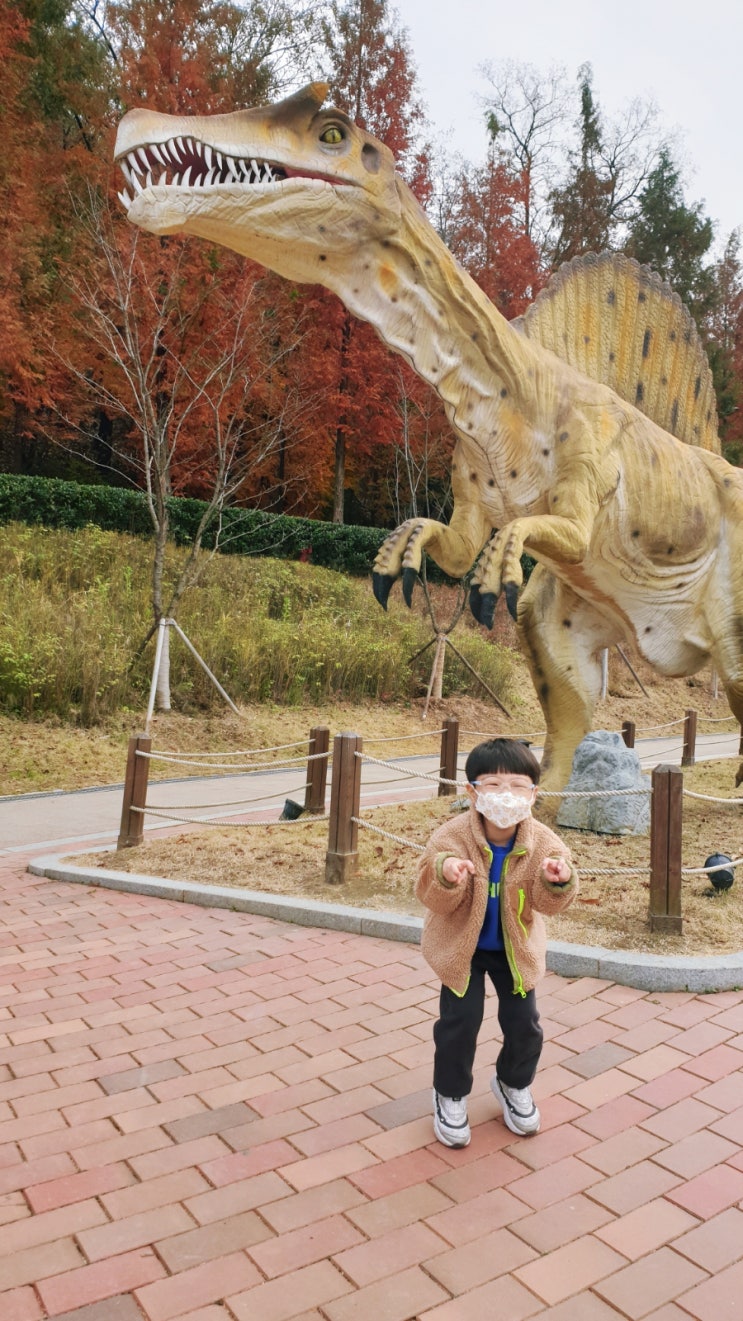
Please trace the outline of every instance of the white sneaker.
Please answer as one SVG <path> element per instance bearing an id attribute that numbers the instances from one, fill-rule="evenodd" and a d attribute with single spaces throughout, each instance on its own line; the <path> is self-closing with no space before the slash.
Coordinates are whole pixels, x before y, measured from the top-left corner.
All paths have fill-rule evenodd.
<path id="1" fill-rule="evenodd" d="M 436 1137 L 444 1145 L 455 1148 L 464 1147 L 470 1143 L 471 1133 L 468 1121 L 466 1097 L 448 1098 L 433 1090 L 433 1124 Z"/>
<path id="2" fill-rule="evenodd" d="M 491 1081 L 491 1090 L 501 1105 L 506 1126 L 513 1132 L 519 1135 L 530 1136 L 536 1134 L 539 1130 L 541 1119 L 539 1111 L 535 1104 L 529 1088 L 516 1089 L 503 1083 L 496 1074 Z"/>

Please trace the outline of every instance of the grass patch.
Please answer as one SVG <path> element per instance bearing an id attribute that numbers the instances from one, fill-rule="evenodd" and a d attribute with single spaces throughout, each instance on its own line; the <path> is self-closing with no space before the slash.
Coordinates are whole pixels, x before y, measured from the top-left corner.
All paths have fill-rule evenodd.
<path id="1" fill-rule="evenodd" d="M 328 823 L 302 819 L 289 825 L 276 824 L 188 831 L 144 843 L 140 848 L 74 858 L 78 863 L 210 884 L 244 888 L 410 914 L 423 913 L 412 893 L 418 854 L 362 828 L 359 833 L 359 873 L 343 886 L 328 886 L 323 879 Z M 659 953 L 712 954 L 743 949 L 743 868 L 738 870 L 736 884 L 728 894 L 716 894 L 705 877 L 684 877 L 682 903 L 684 930 L 681 936 L 649 935 L 647 877 L 597 877 L 591 869 L 648 865 L 649 837 L 601 836 L 566 830 L 560 832 L 570 847 L 581 874 L 581 894 L 566 915 L 549 920 L 550 937 L 576 943 Z M 743 796 L 727 807 L 685 798 L 682 865 L 697 867 L 716 850 L 739 857 L 743 835 Z M 451 809 L 451 799 L 432 800 L 380 807 L 363 813 L 371 823 L 412 842 L 423 844 Z M 701 764 L 684 772 L 685 787 L 714 796 L 730 797 L 730 761 Z M 553 814 L 545 802 L 538 813 L 545 820 Z"/>
<path id="2" fill-rule="evenodd" d="M 410 613 L 396 596 L 385 618 L 374 601 L 369 583 L 307 564 L 277 560 L 203 555 L 203 575 L 184 599 L 178 620 L 235 702 L 293 705 L 343 699 L 350 702 L 402 700 L 426 687 L 431 663 L 431 651 L 416 661 L 410 659 L 431 637 L 431 627 L 419 609 Z M 133 659 L 150 617 L 151 551 L 143 540 L 90 527 L 74 532 L 13 524 L 0 528 L 0 563 L 6 566 L 0 578 L 0 712 L 29 718 L 47 714 L 88 727 L 121 711 L 141 709 L 147 701 L 154 645 L 134 664 Z M 457 633 L 461 653 L 508 706 L 513 696 L 513 664 L 508 648 L 494 643 L 473 627 Z M 218 710 L 222 700 L 181 643 L 171 640 L 171 702 L 182 711 Z M 478 684 L 453 654 L 446 659 L 445 692 L 469 693 Z M 169 546 L 165 573 L 172 578 L 186 551 Z"/>

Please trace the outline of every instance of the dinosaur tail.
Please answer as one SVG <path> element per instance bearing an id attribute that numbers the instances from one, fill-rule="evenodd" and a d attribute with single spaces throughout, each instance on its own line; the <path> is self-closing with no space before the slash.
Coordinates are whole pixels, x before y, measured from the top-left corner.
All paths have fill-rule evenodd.
<path id="1" fill-rule="evenodd" d="M 526 337 L 534 339 L 587 376 L 606 384 L 660 426 L 686 443 L 719 453 L 716 400 L 709 362 L 690 313 L 665 281 L 650 269 L 621 254 L 607 253 L 576 258 L 560 268 L 517 324 Z"/>

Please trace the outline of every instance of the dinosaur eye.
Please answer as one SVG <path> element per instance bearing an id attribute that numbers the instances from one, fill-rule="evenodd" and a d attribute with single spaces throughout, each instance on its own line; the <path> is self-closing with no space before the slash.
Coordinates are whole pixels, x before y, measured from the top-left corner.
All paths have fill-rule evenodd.
<path id="1" fill-rule="evenodd" d="M 337 125 L 330 125 L 320 134 L 320 141 L 326 144 L 332 145 L 336 145 L 340 143 L 344 140 L 345 135 Z"/>

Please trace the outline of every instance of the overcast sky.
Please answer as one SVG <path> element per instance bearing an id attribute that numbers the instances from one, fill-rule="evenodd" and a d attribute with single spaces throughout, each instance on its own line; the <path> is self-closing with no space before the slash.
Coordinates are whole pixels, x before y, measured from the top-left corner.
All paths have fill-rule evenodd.
<path id="1" fill-rule="evenodd" d="M 594 72 L 594 92 L 603 113 L 610 118 L 635 96 L 656 100 L 664 128 L 679 131 L 683 157 L 686 202 L 704 201 L 705 213 L 715 221 L 717 239 L 724 241 L 732 229 L 743 225 L 743 6 L 739 0 L 626 0 L 608 5 L 605 0 L 420 0 L 392 0 L 403 26 L 407 29 L 430 121 L 437 132 L 451 131 L 450 146 L 472 160 L 482 159 L 485 149 L 483 114 L 476 97 L 488 89 L 477 69 L 482 62 L 506 59 L 529 63 L 545 71 L 553 64 L 565 65 L 573 79 L 581 63 L 590 62 Z"/>

